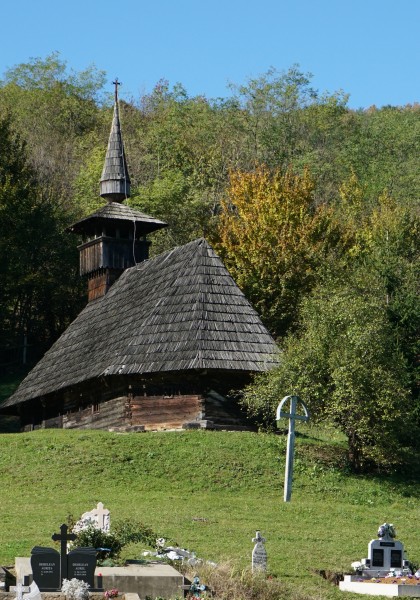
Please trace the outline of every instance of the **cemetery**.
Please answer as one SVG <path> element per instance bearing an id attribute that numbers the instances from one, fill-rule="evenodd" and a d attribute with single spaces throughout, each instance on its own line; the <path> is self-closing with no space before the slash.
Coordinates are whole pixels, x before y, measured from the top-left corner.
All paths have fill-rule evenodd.
<path id="1" fill-rule="evenodd" d="M 91 547 L 74 547 L 70 546 L 77 538 L 77 533 L 92 527 L 107 533 L 110 531 L 110 511 L 104 508 L 103 503 L 99 502 L 96 508 L 84 513 L 71 531 L 65 523 L 60 526 L 60 533 L 53 533 L 50 539 L 60 543 L 60 552 L 53 548 L 36 546 L 31 550 L 31 557 L 15 557 L 15 585 L 8 585 L 0 596 L 2 600 L 13 598 L 15 593 L 18 600 L 39 600 L 59 595 L 66 596 L 68 600 L 86 600 L 91 595 L 107 599 L 124 595 L 124 600 L 137 600 L 147 598 L 163 597 L 168 598 L 182 595 L 183 590 L 198 589 L 197 585 L 192 583 L 186 584 L 183 576 L 171 564 L 134 561 L 124 566 L 111 567 L 97 564 L 98 549 Z M 76 590 L 74 599 L 68 591 L 73 586 Z M 205 589 L 203 584 L 200 589 Z"/>
<path id="2" fill-rule="evenodd" d="M 206 598 L 211 589 L 202 582 L 196 574 L 190 581 L 176 567 L 176 561 L 194 568 L 205 561 L 196 557 L 195 553 L 178 547 L 166 546 L 166 540 L 162 538 L 156 539 L 156 552 L 143 552 L 143 556 L 157 559 L 149 561 L 135 560 L 127 561 L 125 565 L 113 566 L 98 563 L 99 550 L 103 551 L 111 549 L 88 547 L 74 547 L 79 533 L 93 528 L 107 534 L 111 531 L 111 513 L 100 501 L 95 508 L 84 513 L 72 528 L 62 523 L 59 533 L 51 534 L 51 540 L 60 544 L 60 552 L 54 548 L 37 546 L 31 549 L 31 557 L 15 557 L 14 577 L 0 583 L 0 600 L 62 600 L 77 600 L 121 598 L 121 600 L 138 600 L 160 598 Z M 395 525 L 385 523 L 378 528 L 378 539 L 371 540 L 368 545 L 368 557 L 352 563 L 354 575 L 345 575 L 338 585 L 341 591 L 369 596 L 402 597 L 420 597 L 420 569 L 413 573 L 402 542 L 396 539 Z M 267 572 L 268 557 L 265 545 L 266 540 L 258 529 L 252 540 L 254 544 L 251 555 L 251 570 L 253 574 Z"/>
<path id="3" fill-rule="evenodd" d="M 341 447 L 331 447 L 329 463 L 319 459 L 328 449 L 314 435 L 308 408 L 299 396 L 291 395 L 281 399 L 275 414 L 280 435 L 253 434 L 248 432 L 201 432 L 128 434 L 100 432 L 38 432 L 15 436 L 13 459 L 19 461 L 16 449 L 31 442 L 24 479 L 33 478 L 36 494 L 30 494 L 27 485 L 21 488 L 29 503 L 40 502 L 32 545 L 29 554 L 16 554 L 3 570 L 5 575 L 0 586 L 0 600 L 142 600 L 193 598 L 281 600 L 344 599 L 355 596 L 420 597 L 420 571 L 415 561 L 420 552 L 416 530 L 404 528 L 408 543 L 396 539 L 396 528 L 387 521 L 379 527 L 377 538 L 368 542 L 366 557 L 354 562 L 369 538 L 361 533 L 370 529 L 377 518 L 378 505 L 398 523 L 405 506 L 414 514 L 417 503 L 407 486 L 400 498 L 392 479 L 378 478 L 375 488 L 358 476 L 344 478 L 336 467 Z M 68 496 L 80 506 L 79 517 L 51 526 L 51 518 L 44 509 L 44 501 L 54 509 L 48 490 L 63 471 L 74 479 L 72 485 L 61 492 L 55 486 L 55 497 L 68 506 Z M 100 500 L 89 511 L 78 498 L 103 481 L 106 495 L 113 489 L 112 511 Z M 40 483 L 33 474 L 37 472 L 36 453 L 46 450 L 44 444 L 65 451 L 50 453 L 52 463 L 51 478 L 43 471 Z M 165 529 L 176 521 L 177 527 L 167 541 L 160 526 L 156 530 L 138 523 L 132 516 L 140 513 L 154 516 L 154 527 L 165 514 Z M 241 553 L 242 571 L 225 564 L 224 556 L 230 556 Z M 221 471 L 227 485 L 224 497 L 219 481 Z M 188 521 L 177 521 L 183 511 L 193 515 Z M 125 539 L 114 546 L 115 536 L 125 532 Z M 180 532 L 191 550 L 176 541 Z M 125 517 L 124 526 L 118 524 L 121 514 Z M 301 588 L 305 580 L 311 593 Z M 38 523 L 40 517 L 44 523 L 44 532 Z M 368 492 L 375 501 L 365 500 Z"/>

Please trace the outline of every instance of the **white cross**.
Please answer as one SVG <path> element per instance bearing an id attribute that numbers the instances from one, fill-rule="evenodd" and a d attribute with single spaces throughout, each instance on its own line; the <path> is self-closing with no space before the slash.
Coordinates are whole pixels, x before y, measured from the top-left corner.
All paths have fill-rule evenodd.
<path id="1" fill-rule="evenodd" d="M 285 417 L 289 419 L 289 427 L 287 445 L 284 492 L 284 502 L 290 501 L 292 488 L 294 451 L 295 431 L 295 420 L 308 421 L 309 417 L 309 412 L 304 402 L 297 396 L 285 396 L 277 407 L 276 420 L 279 421 L 281 417 Z M 298 403 L 301 403 L 305 414 L 304 415 L 298 414 L 296 411 Z M 290 400 L 290 411 L 286 412 L 282 410 L 284 405 Z"/>
<path id="2" fill-rule="evenodd" d="M 97 503 L 97 507 L 86 513 L 82 514 L 82 519 L 88 518 L 92 518 L 98 523 L 98 527 L 105 532 L 109 532 L 110 528 L 110 512 L 108 509 L 104 509 L 104 506 L 102 502 Z"/>
<path id="3" fill-rule="evenodd" d="M 260 531 L 256 531 L 256 535 L 254 539 L 253 537 L 252 540 L 254 543 L 263 543 L 267 540 L 261 536 Z"/>

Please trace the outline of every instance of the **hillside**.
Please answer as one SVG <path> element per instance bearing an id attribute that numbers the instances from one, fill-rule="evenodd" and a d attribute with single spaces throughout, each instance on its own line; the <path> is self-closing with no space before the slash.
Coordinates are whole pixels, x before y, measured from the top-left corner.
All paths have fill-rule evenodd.
<path id="1" fill-rule="evenodd" d="M 394 523 L 399 539 L 404 542 L 409 558 L 414 562 L 420 562 L 420 543 L 415 525 L 420 517 L 418 502 L 420 483 L 405 481 L 400 476 L 372 477 L 353 476 L 346 471 L 343 442 L 333 430 L 310 429 L 302 425 L 297 441 L 294 488 L 291 503 L 283 504 L 283 480 L 286 438 L 280 435 L 205 431 L 132 434 L 118 434 L 99 431 L 44 430 L 26 434 L 0 434 L 0 467 L 2 492 L 0 503 L 0 564 L 11 565 L 15 556 L 27 556 L 34 545 L 51 545 L 51 535 L 69 515 L 77 517 L 101 501 L 110 509 L 113 522 L 130 517 L 149 525 L 160 535 L 196 552 L 198 556 L 220 563 L 226 561 L 240 569 L 250 566 L 252 546 L 251 539 L 258 528 L 266 538 L 270 574 L 284 582 L 289 590 L 301 590 L 300 598 L 342 598 L 339 590 L 314 572 L 322 569 L 335 572 L 348 571 L 351 562 L 366 556 L 368 542 L 376 536 L 377 526 L 386 521 Z M 131 548 L 133 554 L 141 552 L 141 548 Z"/>

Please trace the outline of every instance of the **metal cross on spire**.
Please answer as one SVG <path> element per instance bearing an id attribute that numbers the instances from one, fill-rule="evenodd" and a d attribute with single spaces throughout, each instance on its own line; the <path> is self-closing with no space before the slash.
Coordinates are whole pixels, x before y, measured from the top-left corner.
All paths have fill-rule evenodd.
<path id="1" fill-rule="evenodd" d="M 299 396 L 285 396 L 278 406 L 276 416 L 277 422 L 282 417 L 289 418 L 289 427 L 287 445 L 284 492 L 284 502 L 290 501 L 292 488 L 294 451 L 295 431 L 295 420 L 308 421 L 309 417 L 309 412 L 304 402 L 300 398 Z M 304 415 L 297 413 L 297 408 L 299 403 L 303 406 Z M 282 407 L 290 400 L 290 408 L 289 412 L 284 411 Z"/>
<path id="2" fill-rule="evenodd" d="M 112 82 L 115 87 L 115 102 L 119 101 L 118 100 L 118 86 L 122 85 L 121 81 L 120 83 L 117 77 L 115 80 L 115 81 Z"/>

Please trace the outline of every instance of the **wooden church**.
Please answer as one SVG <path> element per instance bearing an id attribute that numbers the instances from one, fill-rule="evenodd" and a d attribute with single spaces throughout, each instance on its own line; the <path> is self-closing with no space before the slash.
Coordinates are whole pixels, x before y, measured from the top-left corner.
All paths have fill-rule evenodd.
<path id="1" fill-rule="evenodd" d="M 244 428 L 244 419 L 228 392 L 247 385 L 252 374 L 270 369 L 277 361 L 277 347 L 257 314 L 227 271 L 220 259 L 205 239 L 199 239 L 150 259 L 148 235 L 167 224 L 122 204 L 130 194 L 130 182 L 121 133 L 116 82 L 114 116 L 100 186 L 100 195 L 108 202 L 103 208 L 74 224 L 69 230 L 82 236 L 83 242 L 80 246 L 80 271 L 88 280 L 88 304 L 24 380 L 14 394 L 2 406 L 0 410 L 19 415 L 23 431 L 41 428 L 94 428 L 129 431 L 193 428 Z"/>

